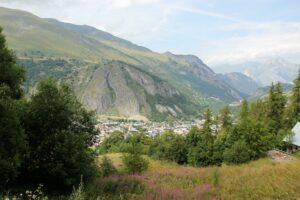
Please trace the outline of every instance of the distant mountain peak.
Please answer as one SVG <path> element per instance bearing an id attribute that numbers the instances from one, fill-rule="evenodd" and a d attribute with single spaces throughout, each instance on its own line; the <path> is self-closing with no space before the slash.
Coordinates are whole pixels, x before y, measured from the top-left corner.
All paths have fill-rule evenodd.
<path id="1" fill-rule="evenodd" d="M 284 58 L 277 56 L 266 58 L 260 62 L 254 61 L 248 62 L 232 65 L 220 65 L 213 68 L 218 72 L 224 73 L 235 72 L 240 72 L 244 74 L 253 79 L 262 86 L 266 86 L 271 85 L 272 81 L 274 83 L 278 82 L 287 83 L 291 83 L 296 76 L 300 67 L 300 65 L 290 62 Z"/>

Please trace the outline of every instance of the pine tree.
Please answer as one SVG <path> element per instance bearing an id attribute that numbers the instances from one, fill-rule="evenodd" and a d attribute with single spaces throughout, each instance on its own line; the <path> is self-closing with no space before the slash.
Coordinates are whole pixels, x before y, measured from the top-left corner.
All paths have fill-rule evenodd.
<path id="1" fill-rule="evenodd" d="M 231 114 L 230 110 L 228 106 L 227 106 L 221 111 L 221 115 L 220 119 L 221 123 L 221 128 L 224 130 L 228 130 L 232 128 L 232 123 Z"/>
<path id="2" fill-rule="evenodd" d="M 239 117 L 239 124 L 247 124 L 249 119 L 249 107 L 248 102 L 247 100 L 243 100 L 241 107 L 241 109 Z"/>
<path id="3" fill-rule="evenodd" d="M 208 109 L 205 113 L 204 115 L 205 123 L 203 124 L 203 128 L 199 130 L 195 129 L 195 131 L 197 131 L 195 135 L 197 135 L 199 140 L 197 141 L 196 146 L 189 148 L 188 153 L 188 162 L 193 165 L 196 166 L 206 166 L 214 164 L 213 151 L 213 146 L 214 138 L 211 127 L 212 125 L 212 114 L 210 110 Z"/>
<path id="4" fill-rule="evenodd" d="M 268 108 L 267 111 L 267 119 L 269 131 L 275 135 L 277 135 L 282 128 L 284 127 L 283 124 L 283 120 L 285 108 L 286 100 L 283 94 L 282 87 L 280 83 L 275 84 L 277 85 L 272 84 L 271 89 L 270 87 L 269 95 L 267 103 Z"/>
<path id="5" fill-rule="evenodd" d="M 232 127 L 232 122 L 230 110 L 228 106 L 227 106 L 221 111 L 220 118 L 221 129 L 218 133 L 216 138 L 214 142 L 213 149 L 213 153 L 214 161 L 215 163 L 220 165 L 222 163 L 223 159 L 223 153 L 227 146 L 226 145 L 227 138 L 228 138 L 231 133 Z"/>
<path id="6" fill-rule="evenodd" d="M 148 169 L 148 165 L 149 165 L 148 161 L 144 158 L 143 158 L 141 154 L 142 152 L 142 147 L 140 143 L 138 142 L 138 138 L 135 136 L 134 135 L 131 139 L 130 144 L 128 147 L 127 152 L 123 155 L 123 159 L 122 160 L 125 166 L 126 171 L 129 173 L 140 173 Z"/>
<path id="7" fill-rule="evenodd" d="M 288 107 L 287 118 L 287 123 L 286 123 L 288 127 L 286 128 L 290 129 L 298 122 L 300 122 L 300 70 L 299 70 L 297 78 L 294 81 L 294 86 L 293 86 L 291 98 L 290 103 Z"/>

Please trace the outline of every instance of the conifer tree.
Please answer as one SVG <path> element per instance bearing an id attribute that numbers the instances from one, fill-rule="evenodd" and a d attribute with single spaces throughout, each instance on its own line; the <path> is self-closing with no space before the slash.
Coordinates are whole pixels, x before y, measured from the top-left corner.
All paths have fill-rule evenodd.
<path id="1" fill-rule="evenodd" d="M 267 111 L 268 125 L 269 131 L 275 135 L 277 135 L 279 132 L 283 127 L 283 119 L 286 100 L 283 94 L 282 87 L 280 83 L 275 84 L 277 85 L 272 84 L 271 89 L 270 87 L 269 95 L 267 103 L 268 108 Z"/>
<path id="2" fill-rule="evenodd" d="M 288 127 L 286 128 L 290 129 L 298 122 L 300 122 L 300 70 L 299 70 L 297 78 L 294 80 L 294 84 L 290 101 L 288 108 L 287 117 L 287 123 L 286 123 Z"/>
<path id="3" fill-rule="evenodd" d="M 231 114 L 230 110 L 228 106 L 227 106 L 221 111 L 221 115 L 220 119 L 221 123 L 221 128 L 225 130 L 227 130 L 231 128 L 232 128 L 232 123 Z"/>
<path id="4" fill-rule="evenodd" d="M 227 146 L 226 145 L 227 138 L 228 138 L 231 133 L 232 127 L 232 122 L 230 110 L 228 106 L 227 106 L 221 111 L 220 118 L 221 129 L 218 133 L 216 138 L 214 142 L 213 148 L 213 152 L 214 162 L 217 164 L 221 164 L 223 160 L 223 153 Z"/>
<path id="5" fill-rule="evenodd" d="M 209 109 L 205 112 L 204 116 L 205 122 L 202 129 L 197 131 L 196 135 L 200 136 L 199 137 L 196 146 L 189 148 L 188 155 L 188 162 L 193 165 L 196 166 L 206 166 L 214 164 L 213 152 L 213 148 L 214 136 L 213 136 L 211 127 L 212 125 L 212 114 L 210 110 Z"/>

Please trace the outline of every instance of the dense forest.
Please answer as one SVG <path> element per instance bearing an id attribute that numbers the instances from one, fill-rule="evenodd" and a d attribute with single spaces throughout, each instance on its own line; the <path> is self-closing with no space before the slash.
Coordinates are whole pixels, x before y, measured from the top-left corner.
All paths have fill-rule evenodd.
<path id="1" fill-rule="evenodd" d="M 146 170 L 148 166 L 148 162 L 143 155 L 148 155 L 154 159 L 172 161 L 182 165 L 203 166 L 219 166 L 223 163 L 232 164 L 240 164 L 263 157 L 267 151 L 275 148 L 282 147 L 282 140 L 290 131 L 294 124 L 300 120 L 300 72 L 295 80 L 291 93 L 284 94 L 280 83 L 271 86 L 268 97 L 254 102 L 242 101 L 241 110 L 237 119 L 233 118 L 229 107 L 225 107 L 220 114 L 213 116 L 209 109 L 204 114 L 205 123 L 201 129 L 194 127 L 185 135 L 178 135 L 169 131 L 154 137 L 149 136 L 143 133 L 134 134 L 126 137 L 121 133 L 115 132 L 108 137 L 95 149 L 91 148 L 94 136 L 100 131 L 95 128 L 96 120 L 94 113 L 86 110 L 77 100 L 73 92 L 68 85 L 49 79 L 40 81 L 36 90 L 29 98 L 25 98 L 23 86 L 26 77 L 24 68 L 17 64 L 15 54 L 7 48 L 5 37 L 0 33 L 0 178 L 0 194 L 11 195 L 22 193 L 26 190 L 38 188 L 38 199 L 46 199 L 42 191 L 51 196 L 62 195 L 60 199 L 80 199 L 83 184 L 91 184 L 96 177 L 105 177 L 118 172 L 107 157 L 103 157 L 100 167 L 96 165 L 95 160 L 96 156 L 112 152 L 125 153 L 122 159 L 127 174 L 140 173 Z M 105 190 L 97 189 L 99 196 Z M 129 183 L 133 187 L 139 184 Z M 110 189 L 119 187 L 110 185 Z M 32 199 L 28 196 L 20 199 Z M 71 190 L 79 185 L 78 190 Z"/>

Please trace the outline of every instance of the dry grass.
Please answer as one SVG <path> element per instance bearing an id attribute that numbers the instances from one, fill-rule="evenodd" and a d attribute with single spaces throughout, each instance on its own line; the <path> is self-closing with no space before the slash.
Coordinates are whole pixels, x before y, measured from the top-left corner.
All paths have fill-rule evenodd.
<path id="1" fill-rule="evenodd" d="M 289 162 L 279 163 L 275 163 L 271 160 L 267 158 L 241 165 L 235 166 L 230 166 L 224 165 L 220 167 L 194 168 L 194 167 L 179 166 L 173 163 L 163 162 L 147 158 L 150 163 L 148 171 L 142 174 L 140 179 L 144 184 L 146 189 L 142 195 L 135 195 L 132 199 L 221 199 L 228 200 L 237 199 L 295 199 L 300 198 L 300 160 L 298 159 Z M 122 154 L 108 154 L 107 156 L 111 159 L 116 167 L 121 170 L 122 168 Z"/>

